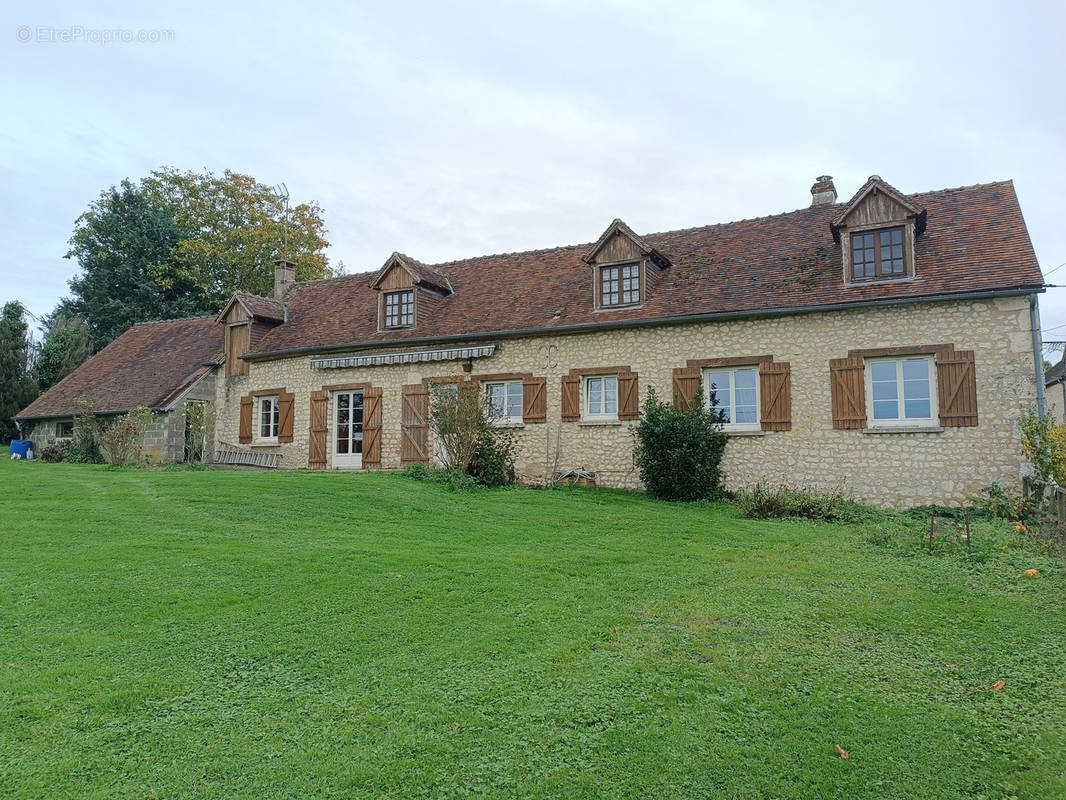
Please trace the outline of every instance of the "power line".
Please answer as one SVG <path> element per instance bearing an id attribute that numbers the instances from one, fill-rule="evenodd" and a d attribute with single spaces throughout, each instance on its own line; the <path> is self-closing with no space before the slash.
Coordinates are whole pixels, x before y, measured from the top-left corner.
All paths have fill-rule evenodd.
<path id="1" fill-rule="evenodd" d="M 1066 266 L 1066 262 L 1062 263 L 1048 272 L 1044 274 L 1045 281 L 1047 277 L 1063 267 Z"/>

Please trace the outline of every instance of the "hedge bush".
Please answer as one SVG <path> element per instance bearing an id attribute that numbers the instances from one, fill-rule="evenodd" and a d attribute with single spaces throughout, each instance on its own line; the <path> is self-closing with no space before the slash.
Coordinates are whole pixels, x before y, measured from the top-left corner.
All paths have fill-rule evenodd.
<path id="1" fill-rule="evenodd" d="M 722 474 L 720 465 L 728 437 L 722 430 L 722 418 L 719 412 L 711 411 L 703 401 L 702 394 L 698 394 L 688 409 L 677 409 L 671 404 L 659 400 L 652 388 L 642 407 L 634 435 L 636 439 L 634 458 L 641 478 L 649 494 L 660 499 L 678 501 L 693 501 L 715 499 L 722 495 Z"/>

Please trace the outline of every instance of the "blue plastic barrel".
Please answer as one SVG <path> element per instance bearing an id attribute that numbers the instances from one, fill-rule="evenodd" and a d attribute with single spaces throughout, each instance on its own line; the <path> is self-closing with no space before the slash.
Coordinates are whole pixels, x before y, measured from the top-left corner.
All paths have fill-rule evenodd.
<path id="1" fill-rule="evenodd" d="M 19 458 L 26 459 L 32 447 L 32 440 L 12 440 L 9 447 L 9 455 L 17 454 Z"/>

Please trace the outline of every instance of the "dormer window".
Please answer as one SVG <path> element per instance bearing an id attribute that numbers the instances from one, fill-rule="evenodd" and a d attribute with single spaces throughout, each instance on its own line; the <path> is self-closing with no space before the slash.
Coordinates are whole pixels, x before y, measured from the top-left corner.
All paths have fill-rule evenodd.
<path id="1" fill-rule="evenodd" d="M 600 268 L 601 302 L 601 307 L 623 306 L 640 304 L 640 266 L 638 262 L 631 264 L 604 266 Z"/>
<path id="2" fill-rule="evenodd" d="M 916 250 L 918 238 L 925 232 L 927 212 L 878 176 L 873 174 L 846 205 L 844 210 L 829 224 L 835 241 L 842 246 L 842 277 L 845 286 L 918 278 L 918 270 Z"/>
<path id="3" fill-rule="evenodd" d="M 390 292 L 385 294 L 385 328 L 392 328 L 411 327 L 413 323 L 414 294 L 412 290 Z"/>
<path id="4" fill-rule="evenodd" d="M 671 265 L 669 259 L 655 247 L 639 238 L 623 221 L 615 219 L 592 248 L 581 259 L 591 267 L 592 305 L 595 311 L 609 311 L 637 306 L 653 295 L 658 276 Z"/>
<path id="5" fill-rule="evenodd" d="M 904 254 L 904 226 L 898 226 L 890 228 L 851 233 L 852 279 L 856 281 L 887 279 L 905 276 L 907 272 Z"/>

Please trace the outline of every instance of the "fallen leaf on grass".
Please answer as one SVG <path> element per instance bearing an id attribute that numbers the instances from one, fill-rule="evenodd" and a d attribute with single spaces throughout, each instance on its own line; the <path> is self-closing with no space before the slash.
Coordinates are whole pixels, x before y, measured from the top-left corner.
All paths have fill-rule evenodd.
<path id="1" fill-rule="evenodd" d="M 1035 579 L 1039 577 L 1039 570 L 1033 568 L 1025 570 L 1024 574 L 1030 578 Z"/>
<path id="2" fill-rule="evenodd" d="M 1004 688 L 1005 684 L 1005 680 L 999 680 L 990 686 L 989 689 L 993 691 L 998 691 Z"/>
<path id="3" fill-rule="evenodd" d="M 849 753 L 838 745 L 834 745 L 835 748 L 841 759 L 845 760 L 849 759 Z"/>

